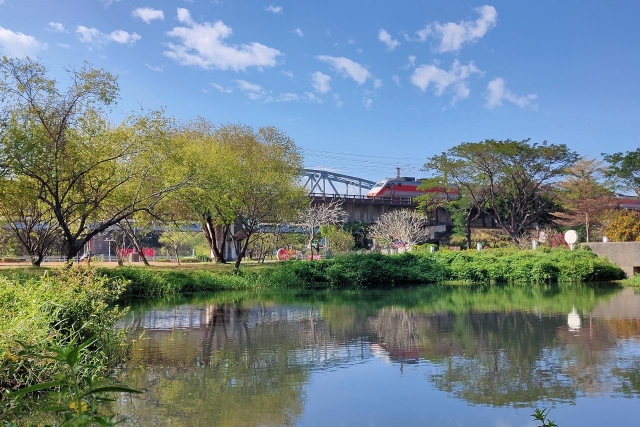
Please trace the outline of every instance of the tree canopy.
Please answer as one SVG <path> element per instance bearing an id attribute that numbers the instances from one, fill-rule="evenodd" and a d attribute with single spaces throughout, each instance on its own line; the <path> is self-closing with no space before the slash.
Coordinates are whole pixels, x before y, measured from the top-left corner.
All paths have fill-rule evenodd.
<path id="1" fill-rule="evenodd" d="M 496 222 L 509 236 L 515 243 L 519 243 L 521 237 L 525 230 L 535 224 L 550 221 L 549 213 L 555 210 L 550 184 L 565 173 L 566 168 L 574 163 L 578 155 L 563 144 L 531 143 L 529 138 L 521 141 L 505 140 L 487 140 L 475 143 L 467 142 L 458 145 L 439 155 L 428 159 L 427 166 L 442 162 L 452 182 L 473 192 L 472 200 L 479 200 L 478 194 L 486 194 L 488 202 L 487 210 L 492 214 Z"/>
<path id="2" fill-rule="evenodd" d="M 21 60 L 4 57 L 0 62 L 2 115 L 0 119 L 0 154 L 8 182 L 18 181 L 38 195 L 38 199 L 53 213 L 64 237 L 67 259 L 73 258 L 91 238 L 136 212 L 150 209 L 165 196 L 187 182 L 189 177 L 180 176 L 168 181 L 165 171 L 177 159 L 174 148 L 166 136 L 171 123 L 162 112 L 154 111 L 143 114 L 133 114 L 121 124 L 115 126 L 107 116 L 108 108 L 113 106 L 118 94 L 116 79 L 112 74 L 85 64 L 79 69 L 68 69 L 69 87 L 61 90 L 57 81 L 48 77 L 48 70 L 40 64 L 29 59 Z"/>

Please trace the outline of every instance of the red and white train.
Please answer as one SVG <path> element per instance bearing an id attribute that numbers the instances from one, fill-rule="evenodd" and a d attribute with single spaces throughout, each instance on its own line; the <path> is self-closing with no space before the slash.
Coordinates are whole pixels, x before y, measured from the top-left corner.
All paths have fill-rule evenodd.
<path id="1" fill-rule="evenodd" d="M 395 178 L 387 178 L 376 183 L 374 187 L 367 193 L 367 197 L 417 197 L 429 193 L 441 193 L 443 197 L 457 198 L 458 192 L 457 188 L 449 188 L 447 192 L 443 187 L 434 187 L 427 189 L 417 190 L 423 180 L 412 177 L 397 177 Z"/>

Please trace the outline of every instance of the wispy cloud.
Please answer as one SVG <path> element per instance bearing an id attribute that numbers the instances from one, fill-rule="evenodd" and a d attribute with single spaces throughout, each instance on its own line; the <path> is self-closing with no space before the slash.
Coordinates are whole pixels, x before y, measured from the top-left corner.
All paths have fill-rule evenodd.
<path id="1" fill-rule="evenodd" d="M 115 42 L 121 44 L 125 44 L 132 45 L 142 38 L 138 33 L 132 33 L 122 30 L 116 30 L 108 34 L 100 32 L 98 29 L 81 26 L 76 27 L 76 34 L 79 40 L 83 43 L 90 45 L 90 47 L 101 47 L 111 42 Z"/>
<path id="2" fill-rule="evenodd" d="M 457 58 L 448 71 L 440 68 L 436 64 L 422 65 L 415 69 L 411 77 L 411 82 L 424 92 L 428 89 L 429 86 L 433 86 L 435 95 L 439 97 L 446 92 L 452 92 L 451 104 L 455 104 L 458 100 L 463 99 L 468 97 L 470 92 L 468 85 L 468 79 L 471 75 L 476 74 L 482 75 L 484 73 L 476 67 L 472 61 L 462 66 Z"/>
<path id="3" fill-rule="evenodd" d="M 276 100 L 278 102 L 295 102 L 300 100 L 300 96 L 298 94 L 294 93 L 281 93 Z"/>
<path id="4" fill-rule="evenodd" d="M 233 91 L 234 90 L 230 87 L 226 87 L 216 83 L 209 83 L 210 86 L 214 88 L 218 91 L 224 93 L 232 93 Z"/>
<path id="5" fill-rule="evenodd" d="M 380 29 L 378 35 L 378 39 L 388 47 L 386 48 L 390 51 L 396 48 L 400 43 L 398 40 L 393 39 L 389 33 L 385 30 L 384 29 Z"/>
<path id="6" fill-rule="evenodd" d="M 265 8 L 266 11 L 276 14 L 282 14 L 283 12 L 283 8 L 282 6 L 278 6 L 270 5 Z"/>
<path id="7" fill-rule="evenodd" d="M 297 28 L 291 31 L 300 37 L 304 37 L 304 33 L 303 32 L 300 28 Z"/>
<path id="8" fill-rule="evenodd" d="M 331 90 L 330 83 L 331 77 L 319 71 L 312 74 L 312 84 L 317 93 L 325 94 Z"/>
<path id="9" fill-rule="evenodd" d="M 374 77 L 363 65 L 344 57 L 334 57 L 325 55 L 317 56 L 317 59 L 330 65 L 332 69 L 345 77 L 348 77 L 355 81 L 359 86 L 364 83 L 369 79 Z"/>
<path id="10" fill-rule="evenodd" d="M 122 1 L 120 0 L 102 0 L 105 6 L 105 8 L 109 7 L 112 3 Z"/>
<path id="11" fill-rule="evenodd" d="M 295 76 L 293 72 L 289 70 L 282 70 L 281 73 L 283 75 L 290 78 L 294 78 Z"/>
<path id="12" fill-rule="evenodd" d="M 19 32 L 13 32 L 12 30 L 6 29 L 0 26 L 0 51 L 4 54 L 15 57 L 36 56 L 41 50 L 46 48 L 48 44 L 39 42 L 35 37 Z"/>
<path id="13" fill-rule="evenodd" d="M 62 23 L 53 22 L 49 22 L 47 28 L 47 30 L 54 32 L 60 33 L 64 33 L 68 32 Z"/>
<path id="14" fill-rule="evenodd" d="M 155 9 L 148 7 L 144 7 L 140 8 L 137 8 L 131 12 L 133 17 L 138 18 L 148 24 L 155 20 L 164 20 L 164 12 L 159 9 Z"/>
<path id="15" fill-rule="evenodd" d="M 530 107 L 535 110 L 538 108 L 534 101 L 538 98 L 536 94 L 520 95 L 515 94 L 506 88 L 506 83 L 504 79 L 498 77 L 489 82 L 487 87 L 486 98 L 487 101 L 485 107 L 489 109 L 493 109 L 502 105 L 504 100 L 514 104 L 523 109 Z"/>
<path id="16" fill-rule="evenodd" d="M 167 43 L 168 50 L 163 54 L 183 65 L 192 65 L 207 69 L 215 69 L 241 71 L 251 67 L 263 68 L 276 66 L 276 58 L 282 54 L 278 50 L 256 42 L 234 46 L 228 45 L 224 42 L 232 33 L 232 29 L 226 25 L 221 20 L 212 24 L 207 22 L 200 24 L 194 22 L 188 10 L 179 7 L 177 13 L 178 21 L 186 25 L 173 28 L 167 35 L 179 39 L 181 44 Z"/>
<path id="17" fill-rule="evenodd" d="M 145 66 L 151 70 L 155 72 L 162 72 L 164 71 L 164 67 L 160 66 L 153 66 L 146 63 L 145 62 Z"/>
<path id="18" fill-rule="evenodd" d="M 363 105 L 365 109 L 369 110 L 372 108 L 373 100 L 373 99 L 366 97 L 364 97 L 363 100 Z"/>
<path id="19" fill-rule="evenodd" d="M 434 48 L 439 53 L 459 51 L 464 44 L 474 43 L 485 35 L 488 31 L 496 26 L 497 20 L 497 11 L 493 6 L 485 5 L 475 9 L 481 16 L 474 21 L 460 21 L 459 23 L 449 22 L 442 24 L 438 22 L 430 23 L 422 29 L 416 32 L 419 40 L 424 42 L 430 37 L 435 38 L 439 44 Z"/>

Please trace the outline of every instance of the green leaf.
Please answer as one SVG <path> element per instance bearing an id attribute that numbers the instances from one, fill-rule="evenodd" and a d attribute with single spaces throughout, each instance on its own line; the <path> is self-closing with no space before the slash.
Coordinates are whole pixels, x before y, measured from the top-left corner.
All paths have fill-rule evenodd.
<path id="1" fill-rule="evenodd" d="M 101 393 L 111 392 L 126 393 L 135 393 L 140 394 L 144 392 L 137 390 L 122 386 L 106 386 L 102 387 L 91 389 L 84 393 L 82 397 L 87 397 L 85 396 Z"/>
<path id="2" fill-rule="evenodd" d="M 66 385 L 66 383 L 61 381 L 54 381 L 48 382 L 38 384 L 10 393 L 10 397 L 20 397 L 32 392 L 43 390 L 47 389 Z"/>

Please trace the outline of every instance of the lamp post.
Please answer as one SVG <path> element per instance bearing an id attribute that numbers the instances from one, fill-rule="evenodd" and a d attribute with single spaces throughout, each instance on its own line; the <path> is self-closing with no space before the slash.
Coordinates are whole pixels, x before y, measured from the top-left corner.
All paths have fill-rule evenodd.
<path id="1" fill-rule="evenodd" d="M 111 242 L 115 242 L 116 241 L 115 239 L 111 239 L 107 238 L 106 240 L 105 238 L 105 242 L 107 242 L 108 246 L 108 261 L 111 261 Z"/>

